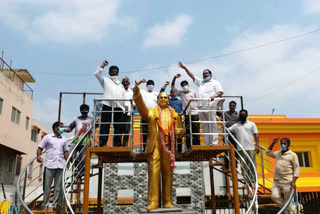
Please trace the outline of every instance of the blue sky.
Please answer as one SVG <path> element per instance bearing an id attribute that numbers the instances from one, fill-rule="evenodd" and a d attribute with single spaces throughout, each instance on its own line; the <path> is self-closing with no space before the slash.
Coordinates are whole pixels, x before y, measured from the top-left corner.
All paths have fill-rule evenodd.
<path id="1" fill-rule="evenodd" d="M 303 34 L 320 28 L 320 0 L 224 1 L 167 1 L 89 0 L 53 0 L 49 1 L 35 0 L 24 1 L 20 0 L 0 0 L 0 49 L 5 52 L 5 60 L 13 61 L 12 68 L 27 68 L 37 81 L 30 86 L 34 89 L 34 117 L 48 126 L 57 119 L 58 97 L 60 91 L 91 92 L 102 92 L 102 88 L 94 76 L 94 72 L 104 59 L 120 67 L 120 78 L 126 75 L 131 78 L 131 83 L 142 78 L 155 80 L 157 90 L 168 80 L 171 81 L 173 75 L 179 72 L 183 75 L 177 83 L 184 79 L 188 80 L 192 87 L 191 80 L 177 65 L 177 61 L 182 61 L 197 75 L 201 75 L 203 69 L 208 68 L 213 71 L 214 77 L 222 83 L 226 95 L 244 95 L 245 108 L 252 114 L 270 114 L 275 107 L 275 114 L 285 114 L 289 117 L 320 117 L 319 104 L 319 94 L 320 87 L 318 83 L 320 67 L 320 31 L 283 42 L 223 57 L 212 58 L 223 54 L 245 49 Z M 68 97 L 63 104 L 63 120 L 67 125 L 78 113 L 78 108 L 81 103 L 81 97 Z"/>

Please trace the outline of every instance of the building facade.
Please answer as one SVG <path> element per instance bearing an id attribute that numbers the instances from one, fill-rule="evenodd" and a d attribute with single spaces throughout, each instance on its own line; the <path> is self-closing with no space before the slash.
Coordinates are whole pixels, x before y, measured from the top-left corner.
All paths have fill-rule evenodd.
<path id="1" fill-rule="evenodd" d="M 43 136 L 47 134 L 50 131 L 33 118 L 33 102 L 32 98 L 33 92 L 26 82 L 36 82 L 26 69 L 11 69 L 1 58 L 0 77 L 0 159 L 0 183 L 4 183 L 7 195 L 11 194 L 15 190 L 14 186 L 16 183 L 21 170 L 36 154 L 36 150 Z M 40 173 L 38 168 L 38 171 L 32 171 L 26 176 L 31 180 L 35 173 Z M 0 201 L 3 200 L 1 197 Z"/>
<path id="2" fill-rule="evenodd" d="M 288 118 L 284 115 L 250 115 L 248 120 L 255 122 L 259 131 L 260 145 L 266 148 L 268 148 L 272 141 L 276 137 L 288 137 L 291 141 L 290 149 L 298 155 L 301 173 L 300 177 L 297 181 L 297 188 L 298 192 L 320 192 L 320 156 L 318 155 L 320 151 L 320 118 Z M 265 170 L 264 174 L 266 178 L 273 179 L 273 174 L 272 174 Z M 257 157 L 258 168 L 257 169 L 258 173 L 262 173 L 262 168 L 258 165 L 261 164 L 261 160 Z M 275 167 L 265 161 L 265 165 L 270 165 L 269 167 L 274 173 Z M 280 150 L 280 144 L 276 144 L 272 150 Z M 264 157 L 269 159 L 272 163 L 276 163 L 274 159 L 268 157 Z M 266 182 L 267 187 L 271 187 L 271 182 Z M 260 183 L 261 181 L 262 177 L 260 175 Z"/>

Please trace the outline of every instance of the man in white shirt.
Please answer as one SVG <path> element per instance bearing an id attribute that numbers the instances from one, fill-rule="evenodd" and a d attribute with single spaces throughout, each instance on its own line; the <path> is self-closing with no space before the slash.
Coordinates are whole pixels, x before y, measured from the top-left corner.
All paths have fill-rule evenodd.
<path id="1" fill-rule="evenodd" d="M 142 90 L 141 88 L 140 92 L 142 96 L 144 102 L 147 108 L 152 109 L 154 109 L 157 104 L 157 100 L 159 93 L 159 92 L 154 91 L 154 88 L 155 84 L 153 80 L 150 80 L 146 81 L 145 79 L 141 79 L 138 83 L 139 84 L 147 82 L 146 83 L 147 90 Z M 147 136 L 148 130 L 148 125 L 146 120 L 141 119 L 141 124 L 143 136 L 143 150 L 145 150 L 145 146 L 147 141 L 148 134 Z"/>
<path id="2" fill-rule="evenodd" d="M 142 97 L 147 107 L 147 108 L 154 109 L 154 108 L 157 104 L 157 100 L 159 93 L 159 92 L 154 91 L 154 88 L 155 84 L 153 80 L 144 81 L 146 80 L 144 79 L 143 79 L 139 81 L 142 81 L 140 82 L 145 83 L 146 81 L 146 86 L 147 90 L 141 90 Z"/>
<path id="3" fill-rule="evenodd" d="M 122 130 L 123 136 L 122 146 L 127 146 L 129 137 L 130 129 L 130 123 L 132 115 L 132 108 L 134 108 L 134 107 L 133 103 L 129 101 L 125 101 L 124 104 L 125 110 L 125 114 L 124 112 L 122 121 L 124 122 Z M 133 92 L 131 88 L 129 88 L 130 83 L 130 79 L 128 77 L 124 77 L 122 80 L 122 85 L 124 86 L 125 90 L 124 98 L 127 99 L 133 99 Z"/>
<path id="4" fill-rule="evenodd" d="M 214 145 L 218 144 L 218 131 L 216 123 L 215 124 L 216 118 L 216 114 L 215 109 L 216 111 L 218 102 L 215 98 L 221 97 L 223 93 L 223 89 L 220 83 L 212 78 L 212 72 L 208 69 L 203 70 L 203 78 L 201 79 L 197 77 L 192 73 L 179 61 L 179 66 L 186 71 L 186 72 L 192 79 L 196 86 L 200 87 L 197 92 L 197 98 L 207 98 L 209 101 L 198 101 L 198 107 L 200 111 L 199 114 L 200 121 L 203 121 L 202 125 L 203 133 L 208 134 L 204 136 L 204 140 L 207 145 Z"/>
<path id="5" fill-rule="evenodd" d="M 236 139 L 243 148 L 249 155 L 254 164 L 256 163 L 255 159 L 255 153 L 259 153 L 259 140 L 258 131 L 256 126 L 254 122 L 250 121 L 247 120 L 248 113 L 247 110 L 243 109 L 239 111 L 239 122 L 235 124 L 228 128 L 228 130 L 234 134 Z M 242 150 L 238 147 L 239 154 L 244 158 L 244 162 L 248 164 L 249 167 L 249 161 Z M 245 173 L 247 174 L 251 174 L 252 173 L 248 172 L 253 170 L 253 168 L 249 169 L 248 167 Z"/>
<path id="6" fill-rule="evenodd" d="M 187 150 L 192 145 L 200 145 L 200 135 L 198 135 L 200 132 L 200 124 L 198 123 L 199 119 L 199 115 L 197 111 L 198 109 L 197 105 L 197 101 L 193 101 L 188 105 L 189 101 L 194 98 L 196 98 L 196 92 L 192 89 L 189 88 L 189 83 L 185 80 L 184 80 L 180 83 L 181 87 L 181 90 L 179 90 L 175 87 L 175 83 L 176 79 L 181 77 L 180 73 L 174 76 L 174 77 L 171 84 L 172 90 L 174 90 L 178 91 L 177 96 L 180 96 L 182 104 L 182 110 L 184 113 L 184 119 L 186 131 L 186 140 L 185 138 Z M 190 132 L 191 130 L 194 135 L 190 136 Z M 191 140 L 192 140 L 192 144 L 191 145 Z"/>
<path id="7" fill-rule="evenodd" d="M 100 130 L 99 145 L 101 146 L 105 146 L 108 140 L 110 127 L 110 123 L 113 123 L 114 131 L 113 146 L 121 146 L 122 124 L 116 124 L 112 122 L 122 123 L 122 117 L 124 109 L 122 101 L 102 101 L 103 106 L 102 109 Z M 103 97 L 105 99 L 123 99 L 125 91 L 124 87 L 118 79 L 119 69 L 117 66 L 111 66 L 109 69 L 109 77 L 103 77 L 102 74 L 104 67 L 108 65 L 108 61 L 105 60 L 101 66 L 99 67 L 95 73 L 96 78 L 97 78 L 104 90 Z M 113 113 L 113 121 L 112 120 L 112 115 Z"/>

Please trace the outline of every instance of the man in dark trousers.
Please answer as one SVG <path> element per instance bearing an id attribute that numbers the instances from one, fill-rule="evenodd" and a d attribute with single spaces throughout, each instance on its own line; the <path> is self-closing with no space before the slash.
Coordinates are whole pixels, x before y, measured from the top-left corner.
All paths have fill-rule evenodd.
<path id="1" fill-rule="evenodd" d="M 110 123 L 113 123 L 114 131 L 113 146 L 121 146 L 121 140 L 122 128 L 123 124 L 121 124 L 124 110 L 123 103 L 122 101 L 117 101 L 107 100 L 102 102 L 103 106 L 102 109 L 100 130 L 99 145 L 102 146 L 106 146 L 108 140 L 110 128 Z M 108 61 L 105 60 L 95 73 L 96 78 L 100 83 L 104 90 L 103 97 L 105 99 L 124 99 L 125 90 L 123 84 L 118 80 L 119 68 L 116 66 L 110 66 L 109 71 L 109 77 L 103 77 L 102 74 L 104 68 L 108 65 Z"/>

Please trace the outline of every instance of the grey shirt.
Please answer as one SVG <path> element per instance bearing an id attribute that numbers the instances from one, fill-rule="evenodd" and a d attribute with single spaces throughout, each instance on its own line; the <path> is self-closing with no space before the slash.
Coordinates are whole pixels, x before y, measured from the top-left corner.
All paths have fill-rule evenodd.
<path id="1" fill-rule="evenodd" d="M 226 111 L 228 112 L 225 112 L 225 119 L 226 123 L 225 123 L 227 128 L 232 126 L 234 124 L 238 122 L 239 120 L 239 115 L 237 111 L 236 111 L 232 113 L 230 111 Z"/>

